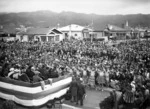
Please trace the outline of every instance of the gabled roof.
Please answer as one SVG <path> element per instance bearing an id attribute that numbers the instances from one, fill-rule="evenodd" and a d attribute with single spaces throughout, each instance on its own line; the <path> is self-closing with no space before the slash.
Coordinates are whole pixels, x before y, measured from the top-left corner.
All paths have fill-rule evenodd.
<path id="1" fill-rule="evenodd" d="M 12 34 L 16 34 L 17 31 L 16 28 L 9 27 L 5 27 L 1 29 L 0 28 L 0 33 Z"/>
<path id="2" fill-rule="evenodd" d="M 127 31 L 132 31 L 134 29 L 129 26 L 126 26 L 123 28 Z"/>
<path id="3" fill-rule="evenodd" d="M 107 27 L 107 25 L 103 24 L 105 25 L 93 25 L 94 29 L 95 32 L 104 31 Z"/>
<path id="4" fill-rule="evenodd" d="M 28 30 L 24 33 L 29 34 L 45 34 L 45 35 L 52 29 L 48 28 L 28 28 L 30 29 L 26 29 Z"/>
<path id="5" fill-rule="evenodd" d="M 37 35 L 45 35 L 49 33 L 50 32 L 52 32 L 58 34 L 62 34 L 59 30 L 51 28 L 29 28 L 25 31 L 27 32 L 23 31 L 17 34 L 21 34 L 19 35 L 23 34 L 32 35 L 32 34 Z"/>
<path id="6" fill-rule="evenodd" d="M 70 31 L 71 28 L 71 31 L 82 31 L 85 27 L 79 25 L 73 24 L 63 27 L 59 28 L 60 31 Z"/>
<path id="7" fill-rule="evenodd" d="M 111 31 L 126 31 L 126 29 L 113 25 L 108 25 L 107 28 L 108 29 Z"/>
<path id="8" fill-rule="evenodd" d="M 60 31 L 56 29 L 52 29 L 53 32 L 57 34 L 62 34 L 62 32 L 60 32 Z"/>

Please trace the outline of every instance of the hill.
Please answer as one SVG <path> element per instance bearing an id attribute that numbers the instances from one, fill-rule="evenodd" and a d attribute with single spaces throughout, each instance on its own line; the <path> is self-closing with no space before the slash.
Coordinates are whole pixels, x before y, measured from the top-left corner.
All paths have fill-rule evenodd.
<path id="1" fill-rule="evenodd" d="M 94 29 L 99 30 L 100 30 L 105 26 L 108 24 L 112 24 L 120 26 L 125 23 L 126 20 L 128 20 L 130 26 L 133 27 L 141 26 L 142 27 L 150 27 L 150 14 L 144 15 L 146 14 L 142 14 L 124 15 L 105 15 L 89 14 L 70 12 L 65 12 L 57 13 L 49 11 L 37 11 L 35 12 L 30 12 L 12 13 L 1 13 L 0 16 L 0 25 L 2 25 L 12 27 L 19 27 L 20 25 L 38 27 L 56 27 L 59 22 L 60 27 L 61 26 L 65 26 L 69 24 L 78 24 L 84 26 L 86 26 L 92 23 L 92 19 L 93 19 L 94 27 Z"/>

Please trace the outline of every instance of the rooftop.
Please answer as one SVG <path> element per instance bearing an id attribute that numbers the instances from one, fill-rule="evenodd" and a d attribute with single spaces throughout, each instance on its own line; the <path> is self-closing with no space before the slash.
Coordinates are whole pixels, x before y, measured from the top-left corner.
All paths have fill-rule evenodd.
<path id="1" fill-rule="evenodd" d="M 23 31 L 18 34 L 25 34 L 30 35 L 35 34 L 39 35 L 37 34 L 44 35 L 45 35 L 49 33 L 50 32 L 52 32 L 58 34 L 62 34 L 59 30 L 52 28 L 29 28 L 25 31 L 27 32 Z"/>
<path id="2" fill-rule="evenodd" d="M 71 31 L 69 30 L 74 31 L 82 31 L 85 27 L 79 25 L 73 24 L 63 27 L 59 28 L 60 31 Z"/>

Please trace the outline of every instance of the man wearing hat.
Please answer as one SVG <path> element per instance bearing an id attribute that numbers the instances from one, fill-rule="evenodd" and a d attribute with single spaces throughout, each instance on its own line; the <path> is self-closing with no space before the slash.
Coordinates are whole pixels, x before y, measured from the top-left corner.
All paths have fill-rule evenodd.
<path id="1" fill-rule="evenodd" d="M 73 101 L 77 102 L 77 98 L 78 84 L 76 79 L 73 75 L 72 80 L 72 81 L 70 85 L 71 98 L 71 102 L 75 102 Z"/>
<path id="2" fill-rule="evenodd" d="M 39 76 L 40 72 L 38 71 L 34 71 L 35 76 L 34 74 L 33 79 L 33 83 L 42 81 L 43 79 Z"/>
<path id="3" fill-rule="evenodd" d="M 78 106 L 78 101 L 80 101 L 80 104 L 82 107 L 84 98 L 86 92 L 85 89 L 84 85 L 82 84 L 83 80 L 81 77 L 79 83 L 78 81 L 78 85 L 77 98 L 77 104 Z"/>
<path id="4" fill-rule="evenodd" d="M 32 81 L 34 74 L 35 68 L 31 65 L 29 65 L 26 71 L 26 73 L 30 80 Z"/>

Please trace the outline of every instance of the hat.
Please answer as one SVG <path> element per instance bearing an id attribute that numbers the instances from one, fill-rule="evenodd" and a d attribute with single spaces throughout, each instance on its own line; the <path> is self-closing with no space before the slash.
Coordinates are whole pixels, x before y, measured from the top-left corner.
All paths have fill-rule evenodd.
<path id="1" fill-rule="evenodd" d="M 20 72 L 20 70 L 19 69 L 15 69 L 14 72 Z"/>
<path id="2" fill-rule="evenodd" d="M 31 70 L 35 70 L 35 66 L 34 68 L 32 65 Z"/>
<path id="3" fill-rule="evenodd" d="M 10 70 L 10 72 L 14 71 L 14 68 L 10 68 L 9 72 Z"/>
<path id="4" fill-rule="evenodd" d="M 44 65 L 41 63 L 39 63 L 38 67 L 42 67 Z"/>
<path id="5" fill-rule="evenodd" d="M 34 74 L 40 74 L 40 72 L 38 71 L 34 71 Z"/>
<path id="6" fill-rule="evenodd" d="M 83 80 L 81 77 L 80 79 L 81 83 Z"/>

